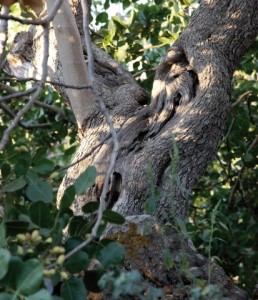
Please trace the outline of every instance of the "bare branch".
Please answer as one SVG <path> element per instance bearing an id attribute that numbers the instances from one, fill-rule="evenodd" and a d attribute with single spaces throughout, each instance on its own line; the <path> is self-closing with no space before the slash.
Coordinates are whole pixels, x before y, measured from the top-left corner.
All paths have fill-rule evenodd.
<path id="1" fill-rule="evenodd" d="M 72 89 L 76 89 L 80 90 L 87 89 L 92 89 L 92 85 L 84 84 L 86 85 L 75 85 L 69 84 L 62 82 L 51 80 L 46 80 L 46 84 L 47 83 L 51 84 L 55 86 L 59 86 Z M 0 77 L 1 81 L 11 81 L 24 82 L 31 81 L 38 82 L 41 80 L 31 77 L 26 78 L 22 78 L 16 77 L 18 78 L 6 77 Z"/>
<path id="2" fill-rule="evenodd" d="M 103 145 L 103 143 L 109 139 L 111 135 L 110 134 L 108 135 L 100 142 L 93 147 L 92 147 L 90 151 L 89 151 L 85 154 L 79 159 L 71 164 L 61 168 L 57 170 L 54 170 L 60 172 L 65 170 L 79 163 L 85 159 L 93 153 L 94 153 L 95 150 L 99 148 L 99 147 Z"/>
<path id="3" fill-rule="evenodd" d="M 59 56 L 62 67 L 65 82 L 68 82 L 72 85 L 88 85 L 89 81 L 87 69 L 85 66 L 85 59 L 83 53 L 79 31 L 77 27 L 75 19 L 68 1 L 64 0 L 60 9 L 53 20 L 53 25 L 58 48 L 59 52 Z M 84 121 L 87 116 L 92 114 L 92 111 L 96 109 L 95 97 L 91 89 L 81 90 L 76 90 L 68 88 L 66 91 L 79 128 L 82 128 Z M 46 0 L 48 9 L 52 8 L 53 4 L 53 0 Z"/>
<path id="4" fill-rule="evenodd" d="M 232 201 L 238 186 L 241 182 L 242 177 L 245 167 L 245 165 L 244 164 L 238 172 L 238 175 L 234 185 L 231 190 L 230 193 L 228 202 L 228 206 L 229 208 L 232 204 Z M 248 148 L 246 152 L 246 154 L 250 152 L 256 145 L 258 142 L 258 135 L 256 135 L 256 136 L 252 143 Z"/>
<path id="5" fill-rule="evenodd" d="M 118 152 L 119 146 L 118 138 L 109 113 L 102 98 L 97 96 L 97 101 L 100 108 L 105 117 L 106 120 L 109 126 L 113 142 L 113 149 L 111 155 L 109 166 L 105 176 L 104 184 L 102 190 L 100 198 L 100 203 L 97 215 L 97 219 L 91 232 L 90 237 L 71 251 L 64 257 L 67 259 L 79 251 L 93 240 L 97 236 L 97 232 L 100 225 L 105 207 L 105 201 L 108 190 L 110 176 L 113 171 Z M 82 3 L 83 15 L 83 26 L 86 46 L 87 50 L 88 60 L 88 65 L 90 77 L 90 80 L 93 84 L 93 92 L 94 90 L 94 80 L 93 57 L 92 53 L 91 42 L 89 32 L 89 27 L 88 23 L 89 19 L 89 9 L 88 5 L 87 0 L 82 0 L 81 5 Z M 97 95 L 97 93 L 94 94 Z"/>
<path id="6" fill-rule="evenodd" d="M 32 93 L 37 90 L 37 86 L 35 86 L 25 91 L 21 92 L 14 93 L 10 95 L 4 96 L 0 98 L 0 103 L 6 101 L 10 100 L 14 98 L 17 98 L 26 96 Z"/>
<path id="7" fill-rule="evenodd" d="M 81 2 L 83 14 L 83 26 L 84 34 L 85 44 L 87 51 L 87 63 L 89 76 L 90 84 L 92 84 L 95 78 L 94 77 L 94 59 L 91 46 L 91 39 L 89 31 L 90 30 L 89 26 L 90 10 L 87 0 L 82 0 Z"/>
<path id="8" fill-rule="evenodd" d="M 0 20 L 0 68 L 2 68 L 2 66 L 4 58 L 5 51 L 8 35 L 8 21 L 4 20 Z M 1 11 L 2 14 L 8 16 L 9 12 L 9 7 L 3 5 Z"/>
<path id="9" fill-rule="evenodd" d="M 47 65 L 49 54 L 49 25 L 44 25 L 43 28 L 43 35 L 44 41 L 43 52 L 42 71 L 42 75 L 41 80 L 37 86 L 35 93 L 33 94 L 31 98 L 25 106 L 18 112 L 13 121 L 11 125 L 5 130 L 2 138 L 0 144 L 0 150 L 3 150 L 9 139 L 9 137 L 11 133 L 16 127 L 21 119 L 24 115 L 31 107 L 33 105 L 37 98 L 40 94 L 44 86 L 46 78 L 47 78 Z"/>
<path id="10" fill-rule="evenodd" d="M 22 128 L 30 130 L 32 129 L 43 128 L 50 127 L 51 125 L 51 123 L 46 123 L 31 125 L 26 125 L 24 122 L 20 121 L 18 123 Z M 5 105 L 0 103 L 0 107 L 10 118 L 14 119 L 16 115 L 10 108 Z"/>
<path id="11" fill-rule="evenodd" d="M 53 5 L 51 10 L 48 14 L 47 16 L 42 19 L 31 20 L 19 18 L 15 17 L 11 15 L 1 14 L 0 16 L 0 20 L 10 20 L 18 22 L 25 25 L 38 25 L 45 26 L 49 24 L 54 18 L 55 17 L 57 12 L 61 5 L 64 0 L 57 0 Z"/>
<path id="12" fill-rule="evenodd" d="M 253 94 L 249 91 L 246 92 L 239 97 L 236 102 L 232 103 L 231 108 L 233 108 L 237 106 L 245 97 L 249 97 L 248 98 Z"/>
<path id="13" fill-rule="evenodd" d="M 58 107 L 47 104 L 44 103 L 37 100 L 33 103 L 37 106 L 47 109 L 56 113 L 64 117 L 65 117 L 64 111 L 63 110 L 58 108 Z M 2 83 L 0 83 L 0 88 L 1 88 L 6 91 L 10 94 L 15 94 L 16 92 L 16 90 L 10 86 Z M 29 97 L 21 97 L 25 100 L 28 101 L 29 99 Z M 0 102 L 1 104 L 1 100 Z"/>

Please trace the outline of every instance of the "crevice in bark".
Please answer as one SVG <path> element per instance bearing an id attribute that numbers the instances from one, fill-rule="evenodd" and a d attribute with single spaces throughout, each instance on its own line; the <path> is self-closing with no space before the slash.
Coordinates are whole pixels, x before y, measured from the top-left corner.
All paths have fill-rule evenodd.
<path id="1" fill-rule="evenodd" d="M 109 185 L 109 190 L 106 199 L 106 207 L 109 208 L 113 207 L 113 206 L 118 199 L 120 195 L 121 191 L 122 183 L 122 179 L 121 174 L 117 172 L 113 172 Z"/>

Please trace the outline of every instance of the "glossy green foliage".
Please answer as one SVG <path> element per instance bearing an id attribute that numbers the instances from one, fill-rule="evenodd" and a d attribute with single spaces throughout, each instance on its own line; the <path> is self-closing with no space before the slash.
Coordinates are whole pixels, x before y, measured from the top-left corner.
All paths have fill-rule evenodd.
<path id="1" fill-rule="evenodd" d="M 0 299 L 24 299 L 55 299 L 54 295 L 60 295 L 59 299 L 85 299 L 87 290 L 95 290 L 99 280 L 106 270 L 110 270 L 123 261 L 124 255 L 123 246 L 112 240 L 92 241 L 74 255 L 65 260 L 65 255 L 72 251 L 82 243 L 90 233 L 96 221 L 96 214 L 99 208 L 91 202 L 83 209 L 88 213 L 85 217 L 74 216 L 70 208 L 74 198 L 89 188 L 95 183 L 96 175 L 96 168 L 89 166 L 79 177 L 65 192 L 57 209 L 53 196 L 49 202 L 48 189 L 52 188 L 49 183 L 44 187 L 36 185 L 40 181 L 39 175 L 25 179 L 23 186 L 17 185 L 17 188 L 5 188 L 2 197 L 5 207 L 4 217 L 0 222 Z M 125 220 L 123 216 L 109 210 L 104 210 L 102 224 L 99 230 L 100 236 L 108 222 L 123 224 Z M 91 272 L 101 275 L 96 277 L 96 281 L 81 277 L 77 279 L 78 273 L 88 269 L 89 261 L 93 258 L 99 262 L 95 269 L 91 269 Z M 69 237 L 63 246 L 64 234 L 64 229 L 68 226 Z M 31 183 L 36 188 L 31 195 L 26 192 Z M 56 285 L 61 285 L 61 292 L 56 294 L 55 289 Z M 45 201 L 42 197 L 41 188 L 45 191 Z M 5 186 L 10 187 L 10 182 Z"/>
<path id="2" fill-rule="evenodd" d="M 105 267 L 111 269 L 122 261 L 125 254 L 122 246 L 112 241 L 100 243 L 93 241 L 86 247 L 64 261 L 64 255 L 71 251 L 87 238 L 95 224 L 98 205 L 95 210 L 87 210 L 87 217 L 75 217 L 70 207 L 77 196 L 83 193 L 95 183 L 96 175 L 96 169 L 92 166 L 88 167 L 69 188 L 65 191 L 58 208 L 56 204 L 56 193 L 64 173 L 60 168 L 68 164 L 76 148 L 76 128 L 72 114 L 66 107 L 58 94 L 51 87 L 46 87 L 39 99 L 43 105 L 34 107 L 23 119 L 23 124 L 30 125 L 49 124 L 45 129 L 37 127 L 26 129 L 18 126 L 13 133 L 11 139 L 0 155 L 1 185 L 0 202 L 0 208 L 4 207 L 4 216 L 0 215 L 0 299 L 52 300 L 57 299 L 86 299 L 86 288 L 83 279 L 77 277 L 80 272 L 88 268 L 89 259 L 98 257 L 102 260 L 95 271 L 103 274 Z M 121 224 L 125 221 L 121 215 L 107 210 L 104 215 L 99 234 L 103 232 L 108 222 Z M 10 116 L 2 114 L 0 124 L 0 137 L 11 122 Z M 15 113 L 24 105 L 21 100 L 13 99 L 8 104 Z M 20 91 L 26 90 L 28 84 L 10 81 L 9 85 Z M 68 225 L 69 238 L 63 246 L 64 230 Z M 2 96 L 6 95 L 5 90 L 1 90 Z M 91 281 L 87 289 L 91 289 Z"/>
<path id="3" fill-rule="evenodd" d="M 188 21 L 189 17 L 198 3 L 198 1 L 181 1 L 177 0 L 161 1 L 157 0 L 153 1 L 112 1 L 106 0 L 103 8 L 100 1 L 94 2 L 93 14 L 96 14 L 95 23 L 96 28 L 99 28 L 98 35 L 93 35 L 93 39 L 96 44 L 104 49 L 110 54 L 125 65 L 129 69 L 144 88 L 151 91 L 156 66 L 164 55 L 170 44 L 176 40 Z M 117 14 L 110 18 L 106 12 L 112 12 L 115 3 L 119 4 Z"/>
<path id="4" fill-rule="evenodd" d="M 252 293 L 258 274 L 258 223 L 257 156 L 257 98 L 258 92 L 257 75 L 258 55 L 257 51 L 258 41 L 256 41 L 251 50 L 244 56 L 234 77 L 232 99 L 232 108 L 229 114 L 227 132 L 216 158 L 212 162 L 194 191 L 194 202 L 191 210 L 190 223 L 188 228 L 191 232 L 195 244 L 206 256 L 209 251 L 209 239 L 211 235 L 211 212 L 220 200 L 211 249 L 211 255 L 216 257 L 219 263 L 232 278 L 244 289 Z"/>

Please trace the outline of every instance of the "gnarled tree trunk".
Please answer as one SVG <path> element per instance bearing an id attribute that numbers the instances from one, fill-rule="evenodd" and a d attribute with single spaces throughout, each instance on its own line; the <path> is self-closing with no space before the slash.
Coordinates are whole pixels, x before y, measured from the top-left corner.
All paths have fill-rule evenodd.
<path id="1" fill-rule="evenodd" d="M 157 69 L 152 94 L 151 104 L 146 106 L 148 95 L 120 65 L 99 49 L 94 47 L 94 63 L 96 75 L 95 86 L 98 94 L 104 99 L 119 137 L 120 149 L 110 183 L 109 191 L 106 197 L 107 205 L 126 216 L 143 214 L 150 187 L 147 178 L 151 171 L 153 183 L 160 191 L 156 212 L 159 218 L 183 218 L 187 216 L 191 191 L 219 147 L 224 131 L 230 104 L 231 82 L 234 71 L 240 59 L 252 44 L 258 32 L 258 0 L 203 0 L 191 19 L 189 24 L 180 37 L 171 47 Z M 97 106 L 89 113 L 82 109 L 80 135 L 80 144 L 74 162 L 79 159 L 101 141 L 106 138 L 105 142 L 88 157 L 69 169 L 64 179 L 59 195 L 90 165 L 97 167 L 98 175 L 96 183 L 89 193 L 78 198 L 75 207 L 76 213 L 80 214 L 82 205 L 89 200 L 98 200 L 101 192 L 112 149 L 112 140 L 109 136 L 109 129 L 100 110 Z M 52 79 L 59 80 L 63 70 L 55 51 L 50 51 L 57 56 L 51 59 Z M 82 35 L 80 1 L 72 0 L 79 31 Z M 176 175 L 172 176 L 171 159 L 176 160 Z M 172 153 L 176 143 L 178 156 Z M 9 59 L 9 67 L 15 74 L 11 61 Z M 29 68 L 37 63 L 32 59 Z M 71 103 L 77 99 L 68 99 Z M 53 42 L 50 46 L 57 47 Z M 15 57 L 15 51 L 11 54 Z"/>
<path id="2" fill-rule="evenodd" d="M 96 85 L 100 94 L 104 99 L 111 115 L 119 136 L 120 148 L 113 176 L 110 181 L 110 193 L 107 197 L 107 202 L 112 204 L 113 208 L 126 216 L 144 213 L 144 208 L 149 189 L 147 177 L 150 167 L 153 174 L 153 181 L 160 190 L 161 194 L 157 208 L 157 214 L 161 217 L 163 210 L 168 215 L 183 218 L 187 216 L 189 201 L 189 194 L 219 147 L 224 132 L 227 114 L 230 106 L 231 81 L 233 73 L 241 57 L 249 48 L 258 32 L 258 26 L 257 1 L 246 1 L 234 0 L 221 2 L 217 0 L 202 1 L 188 26 L 177 41 L 169 50 L 157 69 L 152 94 L 151 106 L 143 106 L 146 96 L 129 75 L 97 49 L 95 53 L 95 65 L 97 76 Z M 110 139 L 83 162 L 69 170 L 64 181 L 64 186 L 70 183 L 87 165 L 92 164 L 97 167 L 99 174 L 95 188 L 92 192 L 97 200 L 103 184 L 103 177 L 107 168 L 112 147 L 112 140 Z M 100 112 L 96 109 L 96 114 L 92 115 L 84 120 L 83 135 L 75 160 L 79 158 L 106 135 L 108 131 L 105 121 Z M 171 150 L 175 141 L 179 152 L 179 159 L 176 173 L 179 180 L 175 181 L 171 180 Z M 78 199 L 79 207 L 87 200 L 86 196 Z"/>

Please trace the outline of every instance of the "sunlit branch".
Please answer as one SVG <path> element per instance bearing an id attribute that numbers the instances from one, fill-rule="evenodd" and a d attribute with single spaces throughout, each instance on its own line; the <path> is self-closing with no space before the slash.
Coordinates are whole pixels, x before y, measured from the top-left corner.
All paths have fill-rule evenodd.
<path id="1" fill-rule="evenodd" d="M 4 20 L 0 20 L 0 68 L 2 68 L 2 64 L 4 59 L 5 50 L 8 37 L 8 21 Z M 3 5 L 1 11 L 2 14 L 8 16 L 9 12 L 9 7 Z"/>
<path id="2" fill-rule="evenodd" d="M 118 154 L 119 144 L 116 131 L 114 127 L 109 113 L 102 98 L 98 96 L 94 89 L 94 80 L 93 57 L 90 37 L 89 32 L 89 8 L 87 0 L 83 0 L 81 1 L 83 13 L 83 25 L 85 42 L 87 51 L 88 59 L 88 67 L 89 71 L 90 83 L 93 83 L 93 89 L 96 99 L 101 110 L 105 117 L 107 123 L 108 123 L 110 130 L 113 142 L 113 148 L 107 172 L 106 173 L 104 182 L 100 198 L 100 202 L 96 222 L 92 230 L 89 238 L 75 248 L 64 257 L 67 259 L 79 251 L 93 240 L 97 236 L 97 232 L 100 225 L 105 207 L 105 201 L 108 190 L 110 176 L 114 168 L 116 159 Z"/>

